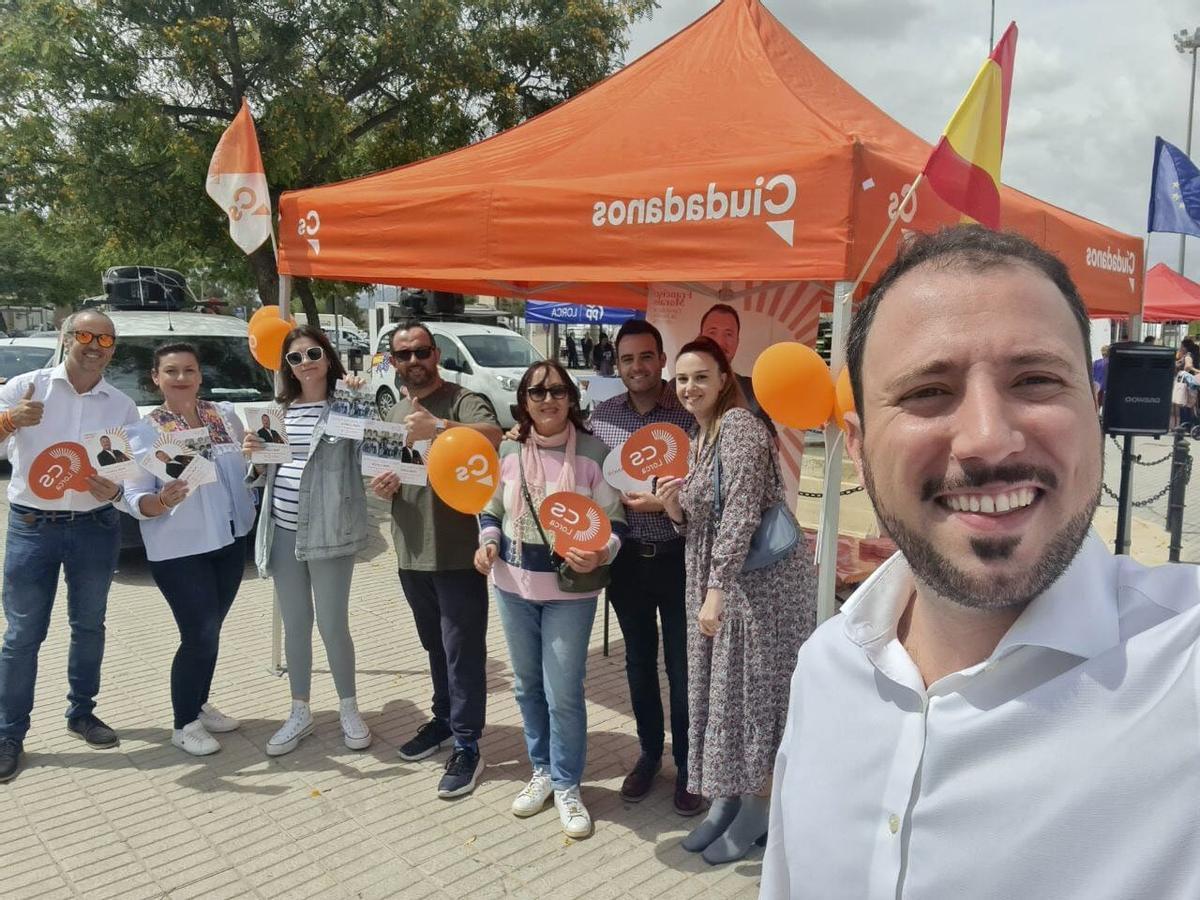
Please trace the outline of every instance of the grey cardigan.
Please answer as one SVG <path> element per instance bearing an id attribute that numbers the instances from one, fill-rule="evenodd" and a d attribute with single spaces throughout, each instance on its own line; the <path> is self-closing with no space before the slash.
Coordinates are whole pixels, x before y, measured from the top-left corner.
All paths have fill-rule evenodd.
<path id="1" fill-rule="evenodd" d="M 355 555 L 365 549 L 369 539 L 365 489 L 361 473 L 360 442 L 352 439 L 325 436 L 328 407 L 315 426 L 309 460 L 301 475 L 296 550 L 297 560 L 324 559 Z M 274 476 L 278 464 L 268 464 L 265 475 L 251 480 L 252 484 L 265 486 L 255 541 L 255 561 L 261 577 L 270 577 L 269 563 L 274 532 L 272 515 Z"/>

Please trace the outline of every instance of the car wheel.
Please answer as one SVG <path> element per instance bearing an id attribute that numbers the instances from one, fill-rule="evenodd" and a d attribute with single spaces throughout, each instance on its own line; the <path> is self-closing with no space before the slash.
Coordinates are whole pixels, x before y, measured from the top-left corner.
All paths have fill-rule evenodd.
<path id="1" fill-rule="evenodd" d="M 377 394 L 376 400 L 377 408 L 380 419 L 386 420 L 391 411 L 396 404 L 396 399 L 392 392 L 386 388 L 381 388 Z"/>

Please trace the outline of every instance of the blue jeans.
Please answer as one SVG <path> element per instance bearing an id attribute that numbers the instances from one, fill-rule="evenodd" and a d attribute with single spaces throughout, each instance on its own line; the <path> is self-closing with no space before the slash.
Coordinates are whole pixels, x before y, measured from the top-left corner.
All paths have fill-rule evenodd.
<path id="1" fill-rule="evenodd" d="M 496 589 L 498 609 L 507 639 L 514 676 L 514 692 L 522 715 L 528 755 L 534 768 L 549 772 L 555 789 L 563 790 L 580 785 L 586 760 L 587 720 L 584 693 L 587 654 L 597 603 L 596 598 L 539 603 Z"/>
<path id="2" fill-rule="evenodd" d="M 110 508 L 67 521 L 35 521 L 20 508 L 12 508 L 9 516 L 3 584 L 3 604 L 7 625 L 0 653 L 0 736 L 23 741 L 30 724 L 39 649 L 47 634 L 61 567 L 65 572 L 70 640 L 68 661 L 69 703 L 66 714 L 70 719 L 93 712 L 100 685 L 100 675 L 105 639 L 105 619 L 108 595 L 119 553 L 120 528 L 117 510 Z"/>

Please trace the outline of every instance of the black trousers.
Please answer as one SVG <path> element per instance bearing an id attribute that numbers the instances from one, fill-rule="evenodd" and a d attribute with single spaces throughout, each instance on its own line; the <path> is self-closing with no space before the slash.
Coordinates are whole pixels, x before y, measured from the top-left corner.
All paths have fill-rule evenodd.
<path id="1" fill-rule="evenodd" d="M 175 728 L 180 729 L 197 719 L 203 704 L 207 702 L 218 656 L 221 627 L 239 590 L 246 564 L 245 537 L 211 552 L 148 563 L 152 576 L 169 604 L 178 626 L 181 641 L 174 657 L 171 672 L 171 691 Z"/>
<path id="2" fill-rule="evenodd" d="M 486 641 L 488 598 L 486 578 L 473 570 L 427 572 L 400 569 L 399 577 L 407 601 L 412 611 L 421 644 L 428 654 L 433 687 L 432 712 L 434 716 L 448 722 L 456 739 L 464 743 L 477 741 L 482 734 L 485 722 L 486 700 Z"/>
<path id="3" fill-rule="evenodd" d="M 659 622 L 661 618 L 663 652 L 668 684 L 673 755 L 677 769 L 686 776 L 687 768 L 689 719 L 687 685 L 687 655 L 685 599 L 686 583 L 683 543 L 681 539 L 667 552 L 648 558 L 639 554 L 637 542 L 626 541 L 613 564 L 607 596 L 616 614 L 624 637 L 627 675 L 633 711 L 642 752 L 657 759 L 664 751 L 665 735 L 658 666 Z"/>

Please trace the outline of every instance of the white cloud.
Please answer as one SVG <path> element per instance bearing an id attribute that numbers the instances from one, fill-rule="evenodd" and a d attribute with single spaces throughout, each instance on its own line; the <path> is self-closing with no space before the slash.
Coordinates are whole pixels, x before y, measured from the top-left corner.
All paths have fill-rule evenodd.
<path id="1" fill-rule="evenodd" d="M 1117 0 L 998 0 L 996 37 L 1012 18 L 1020 27 L 1004 172 L 1005 181 L 1040 198 L 1132 234 L 1144 237 L 1154 135 L 1185 147 L 1191 58 L 1176 52 L 1171 35 L 1183 28 L 1200 28 L 1200 7 L 1192 0 L 1160 0 L 1142 5 Z M 828 65 L 887 113 L 929 141 L 937 137 L 987 53 L 990 4 L 984 0 L 937 2 L 928 0 L 766 0 L 771 12 Z M 712 0 L 662 0 L 662 9 L 632 30 L 629 59 L 641 55 L 713 7 Z M 1173 267 L 1178 263 L 1178 236 L 1155 234 L 1149 244 L 1151 263 L 1165 258 Z M 1187 275 L 1200 280 L 1200 238 L 1188 241 Z M 1200 124 L 1196 121 L 1192 158 L 1200 160 Z"/>

